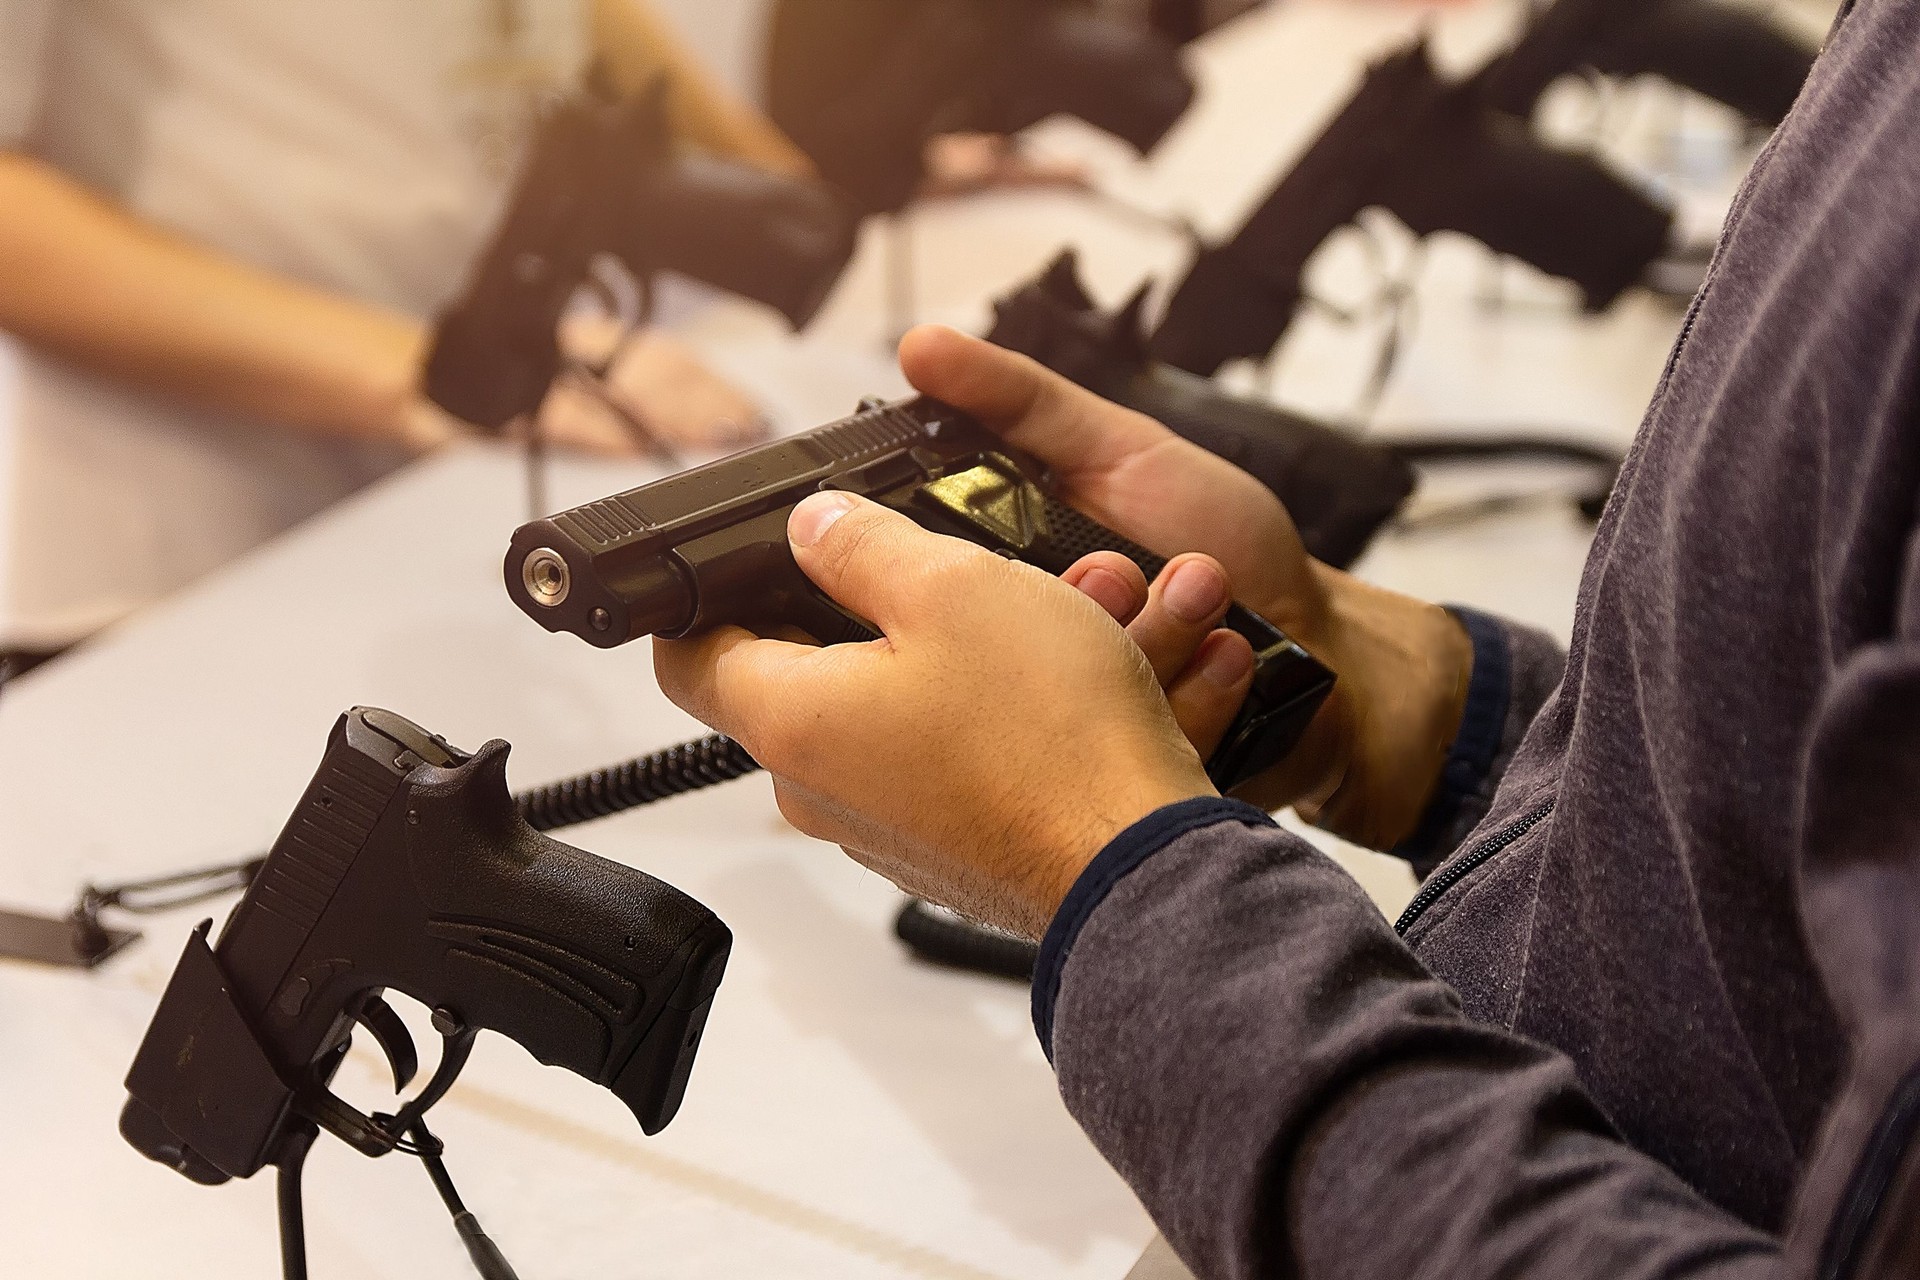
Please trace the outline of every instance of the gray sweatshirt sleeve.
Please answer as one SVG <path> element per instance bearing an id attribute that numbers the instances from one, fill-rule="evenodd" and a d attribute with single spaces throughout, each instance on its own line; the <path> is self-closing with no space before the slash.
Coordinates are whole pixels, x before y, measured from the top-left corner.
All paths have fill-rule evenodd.
<path id="1" fill-rule="evenodd" d="M 1617 1141 L 1562 1055 L 1521 1038 L 1466 1021 L 1451 990 L 1425 972 L 1351 878 L 1323 856 L 1246 805 L 1212 799 L 1169 806 L 1115 840 L 1076 885 L 1044 943 L 1036 975 L 1035 1019 L 1070 1111 L 1135 1190 L 1183 1260 L 1201 1277 L 1305 1276 L 1360 1280 L 1507 1275 L 1569 1280 L 1674 1277 L 1772 1278 L 1780 1274 L 1779 1244 L 1702 1201 L 1668 1171 Z"/>
<path id="2" fill-rule="evenodd" d="M 1422 879 L 1451 854 L 1488 814 L 1497 787 L 1534 718 L 1562 681 L 1566 657 L 1564 647 L 1543 632 L 1466 608 L 1454 607 L 1449 610 L 1461 622 L 1474 646 L 1474 662 L 1461 727 L 1450 747 L 1437 791 L 1413 836 L 1391 852 L 1408 860 Z"/>

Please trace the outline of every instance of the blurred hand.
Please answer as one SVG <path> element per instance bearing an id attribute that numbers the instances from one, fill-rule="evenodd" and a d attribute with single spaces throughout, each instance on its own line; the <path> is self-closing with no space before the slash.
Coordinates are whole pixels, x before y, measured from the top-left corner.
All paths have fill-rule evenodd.
<path id="1" fill-rule="evenodd" d="M 1026 154 L 1014 140 L 1002 134 L 970 132 L 937 135 L 927 142 L 924 153 L 925 176 L 919 193 L 924 197 L 944 197 L 998 189 L 1044 189 L 1085 190 L 1091 179 L 1085 166 L 1070 160 L 1040 160 Z"/>
<path id="2" fill-rule="evenodd" d="M 1463 709 L 1472 656 L 1470 643 L 1452 617 L 1434 606 L 1359 582 L 1308 557 L 1283 507 L 1261 482 L 1143 416 L 1107 402 L 1026 358 L 955 331 L 929 326 L 908 333 L 899 350 L 903 370 L 915 387 L 964 411 L 1054 470 L 1062 498 L 1162 556 L 1202 552 L 1230 579 L 1232 594 L 1324 660 L 1340 677 L 1334 693 L 1290 758 L 1240 791 L 1270 809 L 1293 803 L 1310 821 L 1372 848 L 1390 848 L 1412 832 L 1433 791 Z M 1228 642 L 1194 626 L 1169 626 L 1165 606 L 1167 574 L 1148 600 L 1135 572 L 1130 597 L 1112 612 L 1158 649 L 1152 664 L 1184 711 L 1181 723 L 1208 747 L 1230 722 L 1234 708 L 1197 709 L 1189 672 L 1195 660 L 1225 661 Z"/>
<path id="3" fill-rule="evenodd" d="M 639 431 L 594 396 L 563 377 L 555 383 L 541 409 L 541 427 L 549 443 L 598 455 L 627 456 L 657 451 L 662 445 L 668 452 L 728 450 L 761 440 L 768 434 L 768 423 L 758 407 L 745 395 L 709 369 L 687 344 L 657 329 L 643 329 L 629 337 L 617 322 L 605 317 L 577 317 L 563 322 L 560 341 L 570 357 L 607 370 L 604 381 L 606 395 L 641 424 Z"/>
<path id="4" fill-rule="evenodd" d="M 658 329 L 643 329 L 629 340 L 616 357 L 607 375 L 608 389 L 617 400 L 672 447 L 703 450 L 732 449 L 765 439 L 771 431 L 763 411 L 746 395 L 708 367 L 687 344 Z"/>
<path id="5" fill-rule="evenodd" d="M 881 630 L 881 640 L 820 648 L 723 628 L 684 641 L 655 641 L 655 667 L 663 689 L 682 709 L 740 741 L 773 777 L 780 810 L 801 832 L 842 845 L 854 858 L 907 890 L 1031 937 L 1040 936 L 1085 864 L 1120 831 L 1164 804 L 1214 791 L 1144 655 L 1096 601 L 1105 565 L 1084 566 L 1083 593 L 1030 566 L 1005 560 L 971 544 L 926 532 L 903 516 L 844 492 L 814 495 L 797 506 L 787 526 L 798 566 L 828 595 Z"/>

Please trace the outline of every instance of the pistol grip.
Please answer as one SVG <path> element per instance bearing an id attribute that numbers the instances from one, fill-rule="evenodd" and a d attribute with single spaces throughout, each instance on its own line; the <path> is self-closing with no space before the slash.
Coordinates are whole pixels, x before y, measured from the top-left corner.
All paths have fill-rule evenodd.
<path id="1" fill-rule="evenodd" d="M 615 1092 L 650 1135 L 668 1123 L 679 1106 L 712 996 L 722 977 L 731 942 L 730 931 L 704 906 L 660 880 L 537 834 L 516 813 L 503 776 L 507 747 L 496 741 L 456 769 L 429 771 L 414 791 L 408 853 L 427 914 L 425 931 L 436 945 L 433 969 L 410 994 L 447 1010 L 459 1023 L 508 1035 L 544 1063 L 565 1068 Z"/>

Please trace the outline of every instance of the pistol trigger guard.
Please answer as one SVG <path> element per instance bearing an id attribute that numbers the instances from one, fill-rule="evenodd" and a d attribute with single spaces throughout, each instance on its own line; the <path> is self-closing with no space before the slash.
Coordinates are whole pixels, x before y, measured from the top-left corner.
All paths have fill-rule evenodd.
<path id="1" fill-rule="evenodd" d="M 479 1029 L 462 1026 L 444 1035 L 443 1051 L 435 1072 L 418 1096 L 402 1105 L 396 1114 L 377 1113 L 368 1117 L 329 1091 L 324 1084 L 347 1050 L 345 1041 L 321 1061 L 311 1084 L 296 1093 L 293 1110 L 299 1115 L 342 1140 L 362 1154 L 375 1158 L 390 1152 L 407 1140 L 410 1129 L 452 1086 L 470 1056 Z M 412 1049 L 410 1037 L 407 1042 L 409 1053 Z"/>
<path id="2" fill-rule="evenodd" d="M 478 1028 L 460 1026 L 450 1032 L 444 1032 L 441 1057 L 433 1075 L 417 1097 L 403 1107 L 399 1118 L 405 1122 L 397 1127 L 402 1132 L 444 1096 L 454 1083 L 467 1062 L 478 1034 Z"/>
<path id="3" fill-rule="evenodd" d="M 417 1049 L 407 1028 L 394 1010 L 380 996 L 369 997 L 356 1020 L 368 1030 L 383 1051 L 393 1072 L 395 1093 L 405 1089 L 418 1073 L 419 1063 Z"/>

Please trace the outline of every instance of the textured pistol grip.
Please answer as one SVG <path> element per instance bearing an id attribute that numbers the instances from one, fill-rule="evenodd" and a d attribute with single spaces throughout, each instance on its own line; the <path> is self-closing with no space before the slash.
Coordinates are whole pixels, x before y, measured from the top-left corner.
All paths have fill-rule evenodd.
<path id="1" fill-rule="evenodd" d="M 710 1002 L 724 972 L 732 935 L 706 907 L 654 877 L 536 834 L 516 813 L 504 779 L 505 744 L 492 742 L 465 765 L 425 776 L 414 790 L 413 807 L 420 817 L 409 855 L 428 913 L 425 932 L 440 945 L 440 970 L 432 984 L 458 1022 L 510 1036 L 543 1063 L 568 1069 L 615 1092 L 650 1135 L 665 1126 L 678 1108 Z"/>

